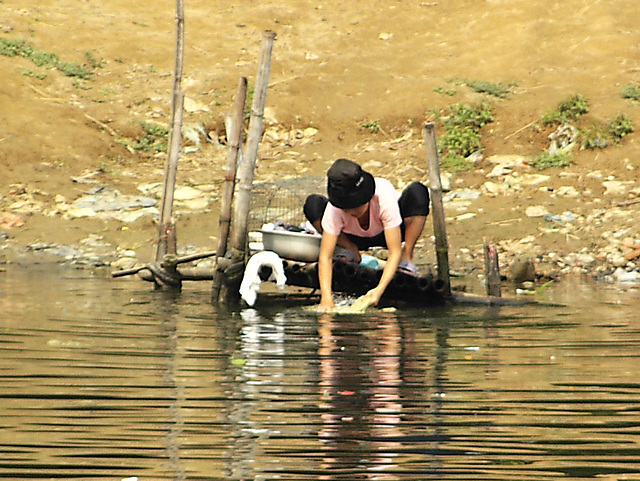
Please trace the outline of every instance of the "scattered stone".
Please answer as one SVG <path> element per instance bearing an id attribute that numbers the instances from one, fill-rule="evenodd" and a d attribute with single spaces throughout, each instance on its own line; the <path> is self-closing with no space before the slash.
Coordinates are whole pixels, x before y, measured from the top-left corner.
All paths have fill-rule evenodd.
<path id="1" fill-rule="evenodd" d="M 626 271 L 621 268 L 617 268 L 613 275 L 614 279 L 620 282 L 627 283 L 636 283 L 640 282 L 640 273 L 636 271 Z"/>
<path id="2" fill-rule="evenodd" d="M 511 264 L 509 270 L 509 276 L 512 281 L 517 283 L 532 282 L 536 280 L 536 274 L 534 260 L 530 257 L 517 257 Z"/>
<path id="3" fill-rule="evenodd" d="M 186 186 L 176 186 L 174 193 L 174 199 L 180 201 L 192 200 L 203 196 L 205 194 L 200 190 L 192 187 Z"/>
<path id="4" fill-rule="evenodd" d="M 486 158 L 487 161 L 493 164 L 496 164 L 511 168 L 521 167 L 525 166 L 527 162 L 526 157 L 518 155 L 493 155 Z"/>
<path id="5" fill-rule="evenodd" d="M 525 214 L 527 217 L 534 218 L 543 217 L 548 213 L 547 209 L 543 206 L 539 205 L 535 206 L 528 206 L 525 210 Z"/>
<path id="6" fill-rule="evenodd" d="M 550 176 L 541 174 L 523 174 L 520 181 L 523 185 L 532 186 L 538 185 L 546 182 L 550 180 Z"/>
<path id="7" fill-rule="evenodd" d="M 621 196 L 625 195 L 629 186 L 634 184 L 632 181 L 622 181 L 608 180 L 603 182 L 603 185 L 605 189 L 604 195 L 616 195 Z"/>
<path id="8" fill-rule="evenodd" d="M 25 225 L 25 220 L 21 217 L 15 214 L 8 212 L 0 212 L 0 229 L 9 229 L 19 228 Z"/>
<path id="9" fill-rule="evenodd" d="M 574 198 L 579 196 L 580 195 L 576 188 L 572 186 L 562 186 L 555 190 L 556 194 L 563 197 L 569 197 Z"/>
<path id="10" fill-rule="evenodd" d="M 94 193 L 83 196 L 72 203 L 73 207 L 80 209 L 90 209 L 94 212 L 117 211 L 122 210 L 155 206 L 158 200 L 148 197 L 125 195 L 114 189 L 107 187 L 101 187 Z"/>
<path id="11" fill-rule="evenodd" d="M 551 142 L 549 149 L 548 148 L 549 154 L 554 155 L 563 152 L 568 152 L 574 148 L 579 134 L 578 130 L 573 126 L 569 124 L 563 124 L 557 128 L 554 132 L 549 135 Z"/>

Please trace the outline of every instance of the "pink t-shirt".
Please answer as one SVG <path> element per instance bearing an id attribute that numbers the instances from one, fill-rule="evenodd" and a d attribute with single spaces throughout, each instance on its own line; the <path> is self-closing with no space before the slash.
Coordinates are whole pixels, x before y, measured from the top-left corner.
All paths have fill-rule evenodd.
<path id="1" fill-rule="evenodd" d="M 361 227 L 357 219 L 332 205 L 328 203 L 322 219 L 322 226 L 324 231 L 337 236 L 342 232 L 362 237 L 373 237 L 388 229 L 400 226 L 402 222 L 398 201 L 399 196 L 391 183 L 385 179 L 375 178 L 376 189 L 375 193 L 370 201 L 369 212 L 369 226 L 366 230 Z"/>

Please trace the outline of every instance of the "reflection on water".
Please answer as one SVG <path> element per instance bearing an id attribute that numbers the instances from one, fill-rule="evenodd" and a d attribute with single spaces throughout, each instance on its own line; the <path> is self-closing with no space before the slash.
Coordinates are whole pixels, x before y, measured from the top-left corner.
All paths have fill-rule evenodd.
<path id="1" fill-rule="evenodd" d="M 640 479 L 640 327 L 638 290 L 599 285 L 565 283 L 549 291 L 545 300 L 566 304 L 562 307 L 477 308 L 468 306 L 337 317 L 312 315 L 292 303 L 264 299 L 256 309 L 217 310 L 208 305 L 208 283 L 186 285 L 183 293 L 172 295 L 155 292 L 143 281 L 119 280 L 72 271 L 27 271 L 14 266 L 0 276 L 0 478 L 5 479 L 121 479 L 135 476 L 142 480 L 220 479 L 231 480 L 406 480 L 438 478 L 504 480 L 541 479 Z"/>

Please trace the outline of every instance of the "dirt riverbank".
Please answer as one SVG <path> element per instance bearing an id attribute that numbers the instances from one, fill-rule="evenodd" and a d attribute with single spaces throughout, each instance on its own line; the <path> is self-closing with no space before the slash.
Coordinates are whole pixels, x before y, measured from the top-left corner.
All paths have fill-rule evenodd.
<path id="1" fill-rule="evenodd" d="M 482 129 L 482 155 L 470 171 L 451 173 L 451 192 L 471 192 L 471 198 L 452 198 L 446 207 L 452 269 L 462 272 L 482 271 L 483 239 L 498 245 L 505 269 L 516 258 L 531 257 L 544 273 L 634 271 L 640 236 L 639 132 L 631 133 L 617 145 L 593 150 L 575 148 L 570 166 L 537 171 L 527 160 L 548 148 L 551 129 L 540 122 L 544 114 L 572 95 L 581 94 L 590 102 L 586 120 L 600 124 L 624 113 L 640 130 L 640 103 L 620 96 L 623 87 L 640 82 L 640 33 L 635 27 L 635 0 L 587 2 L 583 0 L 522 2 L 505 1 L 389 2 L 329 2 L 211 2 L 186 0 L 185 88 L 187 97 L 185 124 L 204 127 L 214 141 L 192 136 L 181 159 L 178 184 L 195 189 L 177 203 L 179 244 L 192 250 L 214 250 L 216 243 L 220 188 L 223 182 L 226 148 L 215 135 L 223 135 L 222 116 L 231 109 L 239 76 L 255 79 L 262 31 L 276 31 L 264 141 L 260 150 L 257 181 L 271 181 L 298 176 L 322 176 L 335 157 L 350 157 L 401 187 L 411 181 L 428 179 L 421 126 L 455 103 L 490 103 L 495 119 Z M 0 37 L 5 41 L 25 41 L 32 49 L 28 55 L 1 56 L 0 210 L 5 251 L 70 246 L 98 251 L 109 263 L 125 256 L 144 262 L 152 258 L 157 228 L 152 215 L 125 219 L 79 211 L 77 201 L 106 187 L 124 195 L 154 197 L 153 183 L 161 183 L 166 155 L 144 145 L 143 122 L 166 127 L 170 116 L 175 24 L 173 2 L 72 0 L 4 0 L 0 21 Z M 87 76 L 68 76 L 62 68 L 43 63 L 35 53 L 55 54 L 60 61 L 87 68 Z M 472 89 L 473 80 L 510 86 L 508 95 L 501 99 Z M 435 262 L 428 227 L 418 261 L 426 266 Z"/>

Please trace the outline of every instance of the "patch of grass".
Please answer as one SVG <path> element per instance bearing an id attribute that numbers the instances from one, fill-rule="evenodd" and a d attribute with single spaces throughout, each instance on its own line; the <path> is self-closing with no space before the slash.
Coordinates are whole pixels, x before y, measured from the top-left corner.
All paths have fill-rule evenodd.
<path id="1" fill-rule="evenodd" d="M 26 41 L 22 40 L 14 39 L 0 38 L 0 54 L 6 56 L 12 57 L 17 56 L 25 56 L 25 52 L 31 50 Z"/>
<path id="2" fill-rule="evenodd" d="M 629 117 L 624 114 L 620 114 L 609 122 L 609 132 L 617 142 L 627 135 L 634 131 L 633 123 Z"/>
<path id="3" fill-rule="evenodd" d="M 580 128 L 581 148 L 586 149 L 605 148 L 613 144 L 619 143 L 622 138 L 634 131 L 633 124 L 630 118 L 624 114 L 620 114 L 607 124 L 603 122 L 592 122 Z"/>
<path id="4" fill-rule="evenodd" d="M 91 68 L 73 63 L 61 61 L 55 53 L 45 52 L 34 49 L 30 44 L 23 40 L 0 38 L 0 54 L 11 57 L 20 56 L 30 59 L 36 66 L 46 68 L 58 70 L 67 76 L 88 79 L 93 72 Z"/>
<path id="5" fill-rule="evenodd" d="M 103 68 L 103 59 L 99 59 L 95 57 L 95 56 L 92 51 L 87 51 L 84 56 L 87 63 L 92 69 Z"/>
<path id="6" fill-rule="evenodd" d="M 569 166 L 571 162 L 571 157 L 569 153 L 565 151 L 560 151 L 554 154 L 551 154 L 547 152 L 543 152 L 534 157 L 529 160 L 530 165 L 538 170 L 544 170 L 550 168 L 563 168 Z"/>
<path id="7" fill-rule="evenodd" d="M 622 98 L 629 99 L 636 101 L 640 101 L 640 84 L 629 84 L 624 87 L 621 92 Z"/>
<path id="8" fill-rule="evenodd" d="M 481 149 L 482 145 L 481 141 L 481 137 L 478 131 L 466 126 L 454 126 L 446 131 L 440 137 L 438 143 L 443 152 L 447 152 L 447 154 L 454 155 L 464 158 Z"/>
<path id="9" fill-rule="evenodd" d="M 362 127 L 372 133 L 377 133 L 381 131 L 381 127 L 380 122 L 379 120 L 372 120 L 374 121 L 369 121 L 362 124 Z"/>
<path id="10" fill-rule="evenodd" d="M 448 111 L 442 119 L 442 121 L 445 131 L 439 138 L 439 147 L 440 151 L 445 153 L 445 157 L 449 155 L 458 156 L 464 158 L 477 151 L 482 148 L 481 137 L 479 131 L 485 125 L 493 121 L 493 109 L 485 103 L 473 106 L 468 104 L 455 104 L 450 107 Z"/>
<path id="11" fill-rule="evenodd" d="M 65 75 L 69 77 L 76 77 L 84 80 L 89 79 L 93 71 L 88 67 L 71 62 L 59 62 L 56 68 Z"/>
<path id="12" fill-rule="evenodd" d="M 30 59 L 36 66 L 51 69 L 56 69 L 60 63 L 59 57 L 55 53 L 45 52 L 35 50 L 31 50 L 28 56 L 25 56 Z"/>
<path id="13" fill-rule="evenodd" d="M 440 164 L 442 168 L 451 172 L 462 172 L 472 170 L 474 167 L 473 163 L 469 161 L 464 157 L 460 155 L 453 153 L 446 153 L 440 160 Z"/>
<path id="14" fill-rule="evenodd" d="M 484 103 L 474 106 L 467 104 L 462 104 L 458 103 L 451 106 L 443 121 L 445 128 L 450 128 L 454 126 L 464 126 L 469 127 L 475 130 L 478 130 L 487 124 L 493 121 L 493 111 L 492 107 Z"/>
<path id="15" fill-rule="evenodd" d="M 486 81 L 480 80 L 469 80 L 465 82 L 470 88 L 476 92 L 486 94 L 495 97 L 500 98 L 504 98 L 508 97 L 511 92 L 511 87 L 515 84 L 506 85 L 499 83 L 494 83 Z"/>
<path id="16" fill-rule="evenodd" d="M 39 80 L 43 80 L 47 78 L 47 74 L 43 73 L 37 73 L 31 70 L 22 70 L 22 74 L 27 77 L 31 78 L 35 78 Z"/>
<path id="17" fill-rule="evenodd" d="M 579 128 L 580 136 L 580 144 L 582 149 L 594 149 L 598 148 L 602 149 L 608 147 L 612 140 L 608 126 L 601 122 L 591 122 Z"/>
<path id="18" fill-rule="evenodd" d="M 589 111 L 588 101 L 585 97 L 579 94 L 575 94 L 569 98 L 559 103 L 556 110 L 546 112 L 542 118 L 543 123 L 547 125 L 559 125 L 568 122 L 574 121 Z"/>
<path id="19" fill-rule="evenodd" d="M 457 89 L 453 88 L 449 88 L 441 86 L 437 86 L 439 87 L 434 88 L 434 92 L 447 95 L 452 96 L 456 95 L 457 91 Z"/>
<path id="20" fill-rule="evenodd" d="M 168 140 L 169 130 L 166 128 L 154 123 L 148 122 L 142 122 L 141 125 L 142 131 L 142 135 L 138 138 L 132 141 L 128 139 L 123 139 L 118 141 L 130 149 L 132 149 L 137 152 L 152 154 L 167 152 L 168 146 Z"/>

